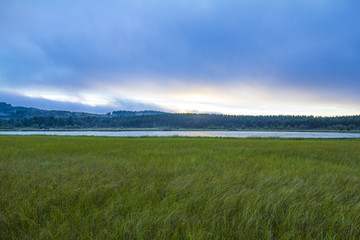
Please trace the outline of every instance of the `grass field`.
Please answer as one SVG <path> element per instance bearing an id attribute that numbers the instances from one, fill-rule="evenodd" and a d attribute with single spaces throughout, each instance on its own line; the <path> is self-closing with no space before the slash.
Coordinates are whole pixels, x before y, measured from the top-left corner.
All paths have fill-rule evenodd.
<path id="1" fill-rule="evenodd" d="M 260 139 L 172 138 L 126 138 L 84 137 L 0 136 L 0 239 L 360 239 L 360 140 L 306 140 Z"/>

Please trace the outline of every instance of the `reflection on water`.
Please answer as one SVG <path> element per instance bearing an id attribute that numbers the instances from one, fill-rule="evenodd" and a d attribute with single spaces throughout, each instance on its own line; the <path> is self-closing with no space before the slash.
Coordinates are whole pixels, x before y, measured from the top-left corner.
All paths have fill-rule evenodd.
<path id="1" fill-rule="evenodd" d="M 325 132 L 281 132 L 259 131 L 5 131 L 0 133 L 0 135 L 48 135 L 71 136 L 98 136 L 121 137 L 130 137 L 153 136 L 163 137 L 170 136 L 200 137 L 229 137 L 236 138 L 259 137 L 268 137 L 291 138 L 360 138 L 360 133 L 347 133 Z"/>

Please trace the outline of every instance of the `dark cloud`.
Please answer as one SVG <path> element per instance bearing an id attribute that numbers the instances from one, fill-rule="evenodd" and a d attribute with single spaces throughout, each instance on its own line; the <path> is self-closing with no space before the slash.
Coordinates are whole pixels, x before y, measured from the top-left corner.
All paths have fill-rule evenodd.
<path id="1" fill-rule="evenodd" d="M 106 0 L 101 2 L 77 1 L 10 1 L 0 3 L 0 88 L 17 87 L 52 87 L 75 91 L 92 87 L 95 81 L 102 81 L 107 84 L 133 81 L 134 78 L 148 78 L 158 82 L 179 79 L 185 83 L 193 83 L 218 85 L 224 83 L 255 81 L 268 86 L 279 88 L 283 86 L 314 89 L 320 91 L 324 89 L 340 93 L 345 97 L 357 94 L 360 90 L 360 2 L 353 0 L 338 1 L 330 0 L 228 1 L 124 1 Z"/>

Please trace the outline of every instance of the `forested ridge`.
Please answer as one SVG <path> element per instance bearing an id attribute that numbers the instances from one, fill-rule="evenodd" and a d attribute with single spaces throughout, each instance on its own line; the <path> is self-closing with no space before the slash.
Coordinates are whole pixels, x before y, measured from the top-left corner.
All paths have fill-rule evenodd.
<path id="1" fill-rule="evenodd" d="M 150 128 L 173 129 L 229 129 L 233 130 L 250 129 L 291 130 L 360 130 L 360 115 L 352 116 L 325 117 L 307 116 L 294 116 L 290 115 L 264 116 L 236 115 L 214 114 L 176 113 L 167 113 L 156 111 L 141 111 L 137 112 L 127 111 L 115 111 L 111 113 L 103 114 L 98 114 L 82 113 L 63 111 L 50 111 L 33 108 L 14 107 L 9 104 L 0 103 L 0 129 L 26 128 L 45 129 L 66 129 L 117 128 Z"/>

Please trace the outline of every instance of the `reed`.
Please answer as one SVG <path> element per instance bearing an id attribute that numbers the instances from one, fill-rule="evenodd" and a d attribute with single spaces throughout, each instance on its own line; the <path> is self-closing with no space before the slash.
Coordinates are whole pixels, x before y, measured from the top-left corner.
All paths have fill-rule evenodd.
<path id="1" fill-rule="evenodd" d="M 125 138 L 91 137 L 27 136 L 0 136 L 0 239 L 360 239 L 360 140 L 237 139 L 211 138 Z"/>

